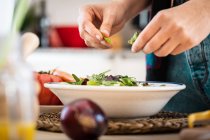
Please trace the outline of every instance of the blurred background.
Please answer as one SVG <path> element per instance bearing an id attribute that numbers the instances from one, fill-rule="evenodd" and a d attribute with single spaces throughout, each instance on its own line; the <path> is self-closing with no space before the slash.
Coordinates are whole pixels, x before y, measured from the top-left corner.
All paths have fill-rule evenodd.
<path id="1" fill-rule="evenodd" d="M 77 75 L 84 76 L 105 71 L 110 69 L 111 70 L 110 74 L 124 74 L 135 77 L 139 80 L 145 80 L 145 57 L 143 53 L 139 53 L 135 54 L 130 51 L 131 46 L 127 42 L 135 32 L 143 29 L 146 25 L 148 21 L 149 14 L 148 10 L 143 11 L 136 17 L 132 20 L 128 22 L 122 31 L 111 37 L 113 46 L 113 48 L 108 50 L 101 50 L 87 47 L 82 39 L 80 38 L 77 24 L 78 10 L 80 6 L 90 3 L 95 3 L 106 2 L 106 0 L 37 0 L 33 0 L 29 11 L 22 27 L 21 30 L 23 33 L 28 31 L 36 33 L 39 37 L 41 42 L 40 47 L 27 60 L 32 66 L 36 71 L 45 70 L 49 70 L 54 68 L 58 68 Z"/>

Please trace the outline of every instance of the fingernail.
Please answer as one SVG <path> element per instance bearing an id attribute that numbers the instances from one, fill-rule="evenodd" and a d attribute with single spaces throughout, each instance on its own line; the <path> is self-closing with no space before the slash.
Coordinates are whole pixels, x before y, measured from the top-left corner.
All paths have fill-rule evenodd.
<path id="1" fill-rule="evenodd" d="M 101 32 L 107 36 L 111 35 L 110 34 L 109 31 L 105 30 L 101 30 Z"/>
<path id="2" fill-rule="evenodd" d="M 100 41 L 102 42 L 100 43 L 108 48 L 110 48 L 109 44 L 108 46 L 107 43 L 105 41 Z"/>
<path id="3" fill-rule="evenodd" d="M 136 47 L 132 47 L 131 50 L 133 53 L 137 52 L 137 51 Z"/>
<path id="4" fill-rule="evenodd" d="M 101 40 L 101 37 L 98 35 L 96 35 L 96 38 L 99 40 Z"/>
<path id="5" fill-rule="evenodd" d="M 148 47 L 144 47 L 143 50 L 143 52 L 147 54 L 151 53 L 151 51 Z"/>
<path id="6" fill-rule="evenodd" d="M 101 41 L 101 44 L 106 46 L 107 45 L 105 41 Z"/>

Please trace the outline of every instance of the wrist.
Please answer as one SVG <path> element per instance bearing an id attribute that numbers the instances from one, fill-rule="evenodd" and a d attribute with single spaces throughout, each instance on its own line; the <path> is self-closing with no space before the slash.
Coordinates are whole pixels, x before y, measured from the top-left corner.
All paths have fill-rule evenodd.
<path id="1" fill-rule="evenodd" d="M 151 0 L 140 0 L 142 1 L 136 0 L 112 0 L 113 2 L 117 2 L 120 6 L 124 12 L 125 20 L 127 21 L 132 18 L 136 16 L 138 13 L 139 15 L 139 12 L 146 8 L 150 3 Z"/>
<path id="2" fill-rule="evenodd" d="M 197 9 L 194 9 L 198 11 L 196 12 L 199 12 L 200 16 L 202 16 L 203 20 L 207 22 L 205 23 L 210 23 L 210 0 L 190 0 L 192 1 L 188 1 L 194 3 L 195 6 L 196 4 Z M 209 27 L 209 31 L 210 33 L 210 29 Z"/>

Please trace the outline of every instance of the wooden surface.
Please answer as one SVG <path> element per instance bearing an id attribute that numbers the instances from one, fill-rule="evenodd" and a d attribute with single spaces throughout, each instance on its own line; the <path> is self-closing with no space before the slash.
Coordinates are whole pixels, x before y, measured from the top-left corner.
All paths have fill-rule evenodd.
<path id="1" fill-rule="evenodd" d="M 109 135 L 109 136 L 107 135 L 100 138 L 99 140 L 179 140 L 179 135 L 177 134 L 152 134 L 150 135 Z M 67 136 L 64 135 L 66 134 L 60 133 L 54 133 L 42 131 L 37 131 L 37 133 L 36 140 L 69 140 Z"/>

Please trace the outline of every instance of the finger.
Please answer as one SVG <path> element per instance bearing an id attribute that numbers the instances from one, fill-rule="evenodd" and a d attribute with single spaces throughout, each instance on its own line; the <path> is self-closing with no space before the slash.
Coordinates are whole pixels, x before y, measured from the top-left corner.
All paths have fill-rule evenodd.
<path id="1" fill-rule="evenodd" d="M 80 35 L 83 39 L 83 35 L 85 31 L 89 33 L 89 34 L 95 38 L 99 39 L 97 40 L 102 40 L 103 38 L 102 34 L 101 33 L 95 26 L 92 22 L 93 22 L 94 15 L 89 13 L 88 11 L 89 9 L 85 7 L 83 8 L 81 8 L 80 11 L 80 15 L 77 20 L 78 20 L 78 22 Z"/>
<path id="2" fill-rule="evenodd" d="M 195 43 L 195 41 L 191 39 L 186 37 L 186 36 L 181 37 L 183 38 L 183 42 L 182 40 L 183 44 L 182 42 L 181 45 L 174 50 L 173 51 L 171 54 L 173 55 L 177 55 L 183 52 L 192 48 L 197 45 L 199 44 L 197 43 Z"/>
<path id="3" fill-rule="evenodd" d="M 161 47 L 161 48 L 154 52 L 155 55 L 159 57 L 164 57 L 169 55 L 180 43 L 174 38 L 170 39 Z"/>
<path id="4" fill-rule="evenodd" d="M 107 37 L 109 37 L 111 32 L 113 23 L 114 23 L 115 17 L 111 12 L 112 11 L 106 11 L 104 14 L 103 19 L 102 26 L 101 24 L 100 30 L 103 34 L 104 35 Z"/>
<path id="5" fill-rule="evenodd" d="M 89 33 L 92 37 L 98 39 L 98 40 L 102 40 L 103 38 L 103 36 L 99 30 L 90 22 L 86 22 L 85 27 L 85 31 Z"/>
<path id="6" fill-rule="evenodd" d="M 103 40 L 103 41 L 100 42 L 100 43 L 108 48 L 112 48 L 112 45 Z"/>
<path id="7" fill-rule="evenodd" d="M 104 42 L 102 41 L 97 40 L 91 36 L 86 32 L 84 35 L 84 39 L 87 46 L 97 48 L 105 48 L 109 47 L 105 45 L 107 44 L 101 42 Z"/>
<path id="8" fill-rule="evenodd" d="M 188 46 L 187 46 L 184 44 L 180 44 L 170 53 L 173 55 L 177 55 L 185 51 Z"/>
<path id="9" fill-rule="evenodd" d="M 145 28 L 139 35 L 137 39 L 134 43 L 132 47 L 132 52 L 136 52 L 140 51 L 153 36 L 160 30 L 161 26 L 158 20 L 158 18 L 153 18 L 153 19 Z"/>
<path id="10" fill-rule="evenodd" d="M 103 45 L 98 43 L 93 42 L 85 41 L 86 45 L 90 47 L 104 49 L 108 49 L 109 47 Z"/>
<path id="11" fill-rule="evenodd" d="M 84 38 L 84 33 L 87 32 L 93 37 L 99 40 L 102 40 L 103 38 L 103 37 L 100 31 L 89 21 L 78 21 L 80 22 L 79 27 L 79 31 L 81 38 L 85 39 Z"/>
<path id="12" fill-rule="evenodd" d="M 162 46 L 169 40 L 169 36 L 167 35 L 169 35 L 168 31 L 169 33 L 168 29 L 163 28 L 157 32 L 152 38 L 152 39 L 149 40 L 143 49 L 143 51 L 147 54 L 151 53 L 157 50 Z"/>

